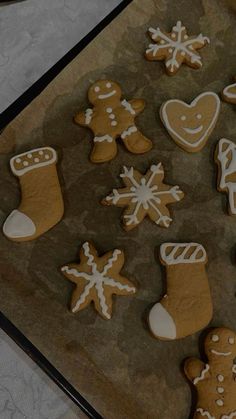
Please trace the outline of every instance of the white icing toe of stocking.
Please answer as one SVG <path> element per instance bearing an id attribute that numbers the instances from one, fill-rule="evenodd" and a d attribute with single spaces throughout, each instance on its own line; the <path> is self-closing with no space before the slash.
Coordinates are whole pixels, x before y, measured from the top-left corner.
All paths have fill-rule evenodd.
<path id="1" fill-rule="evenodd" d="M 13 210 L 6 220 L 3 226 L 3 233 L 8 237 L 13 239 L 14 238 L 21 238 L 28 237 L 33 236 L 36 230 L 35 224 L 33 222 L 28 216 L 21 212 L 17 210 Z"/>
<path id="2" fill-rule="evenodd" d="M 163 306 L 159 303 L 158 303 L 154 305 L 150 311 L 149 316 L 149 326 L 152 333 L 157 337 L 167 339 L 175 339 L 176 337 L 176 327 L 173 319 Z"/>

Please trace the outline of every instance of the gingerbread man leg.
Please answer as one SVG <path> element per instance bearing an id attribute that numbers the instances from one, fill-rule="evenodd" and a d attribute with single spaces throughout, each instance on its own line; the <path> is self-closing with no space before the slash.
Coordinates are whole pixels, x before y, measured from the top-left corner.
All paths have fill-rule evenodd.
<path id="1" fill-rule="evenodd" d="M 117 153 L 117 145 L 115 139 L 109 134 L 110 135 L 107 134 L 103 135 L 96 135 L 94 138 L 94 144 L 90 157 L 91 161 L 95 163 L 101 163 L 109 161 L 115 157 Z"/>
<path id="2" fill-rule="evenodd" d="M 147 138 L 139 131 L 135 125 L 131 126 L 126 130 L 122 132 L 121 137 L 127 149 L 131 152 L 136 154 L 140 154 L 144 153 L 148 151 L 152 148 L 152 142 Z"/>

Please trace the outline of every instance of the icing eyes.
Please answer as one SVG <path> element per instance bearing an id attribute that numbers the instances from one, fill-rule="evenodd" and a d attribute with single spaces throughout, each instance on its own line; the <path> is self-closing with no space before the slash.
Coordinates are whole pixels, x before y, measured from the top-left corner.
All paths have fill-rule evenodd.
<path id="1" fill-rule="evenodd" d="M 214 342 L 218 342 L 219 340 L 219 336 L 217 335 L 212 335 L 211 340 Z"/>
<path id="2" fill-rule="evenodd" d="M 202 116 L 200 113 L 196 115 L 196 117 L 199 121 L 202 117 Z"/>
<path id="3" fill-rule="evenodd" d="M 94 89 L 95 92 L 99 92 L 100 91 L 100 87 L 98 86 L 97 85 Z"/>
<path id="4" fill-rule="evenodd" d="M 231 336 L 228 340 L 229 344 L 233 345 L 235 343 L 235 339 L 232 337 Z"/>
<path id="5" fill-rule="evenodd" d="M 187 120 L 186 119 L 186 116 L 184 115 L 182 115 L 180 119 L 183 121 Z"/>
<path id="6" fill-rule="evenodd" d="M 111 83 L 109 81 L 107 84 L 106 82 L 106 87 L 109 88 L 111 87 Z"/>

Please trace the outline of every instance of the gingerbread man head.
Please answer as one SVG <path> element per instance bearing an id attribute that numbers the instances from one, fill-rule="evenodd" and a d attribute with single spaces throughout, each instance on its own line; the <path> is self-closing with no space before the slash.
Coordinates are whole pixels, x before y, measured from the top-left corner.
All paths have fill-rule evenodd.
<path id="1" fill-rule="evenodd" d="M 112 81 L 108 80 L 100 80 L 96 82 L 89 88 L 88 95 L 89 100 L 93 105 L 98 104 L 101 102 L 108 104 L 112 102 L 113 104 L 115 100 L 120 101 L 122 93 L 120 88 L 118 84 Z"/>
<path id="2" fill-rule="evenodd" d="M 214 362 L 219 362 L 219 360 L 227 359 L 227 361 L 233 361 L 236 356 L 236 333 L 228 328 L 214 328 L 207 336 L 205 342 L 205 352 L 208 357 L 209 361 Z"/>

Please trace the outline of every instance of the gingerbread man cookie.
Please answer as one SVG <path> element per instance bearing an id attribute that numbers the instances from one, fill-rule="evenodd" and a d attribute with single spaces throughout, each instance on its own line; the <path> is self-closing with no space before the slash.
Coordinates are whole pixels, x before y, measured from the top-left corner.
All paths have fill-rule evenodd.
<path id="1" fill-rule="evenodd" d="M 199 151 L 203 148 L 212 132 L 217 122 L 220 110 L 220 98 L 213 92 L 204 92 L 197 97 L 189 104 L 186 103 L 180 100 L 174 99 L 166 101 L 160 108 L 160 116 L 163 123 L 168 132 L 175 142 L 184 150 L 191 153 Z"/>
<path id="2" fill-rule="evenodd" d="M 188 378 L 196 388 L 198 395 L 197 403 L 194 415 L 194 419 L 231 419 L 236 418 L 236 365 L 233 363 L 236 356 L 236 333 L 228 328 L 215 328 L 209 332 L 205 340 L 205 350 L 208 360 L 206 364 L 200 360 L 195 358 L 190 358 L 185 361 L 184 369 L 185 373 Z"/>
<path id="3" fill-rule="evenodd" d="M 132 167 L 128 169 L 124 166 L 124 171 L 120 176 L 125 184 L 125 188 L 116 189 L 102 201 L 102 204 L 107 205 L 115 205 L 119 207 L 126 207 L 123 217 L 123 222 L 125 230 L 128 231 L 139 225 L 146 215 L 158 225 L 168 228 L 172 220 L 167 205 L 174 202 L 180 201 L 184 197 L 184 193 L 179 188 L 179 186 L 170 186 L 163 183 L 164 175 L 163 165 L 160 163 L 156 165 L 152 165 L 145 175 L 143 175 Z"/>
<path id="4" fill-rule="evenodd" d="M 215 154 L 215 160 L 218 166 L 218 181 L 217 187 L 220 192 L 227 192 L 229 200 L 228 210 L 230 215 L 236 215 L 236 144 L 229 140 L 222 138 L 218 143 Z"/>
<path id="5" fill-rule="evenodd" d="M 94 146 L 90 158 L 92 162 L 97 163 L 105 162 L 113 159 L 117 153 L 117 148 L 116 139 L 120 137 L 126 147 L 131 153 L 140 154 L 147 152 L 152 148 L 152 142 L 148 139 L 140 132 L 135 123 L 135 117 L 145 108 L 145 101 L 141 99 L 135 99 L 128 101 L 125 99 L 121 100 L 122 93 L 119 85 L 113 81 L 107 80 L 99 80 L 91 86 L 88 92 L 88 98 L 93 107 L 88 109 L 84 112 L 79 112 L 74 119 L 77 124 L 90 128 L 94 134 Z"/>
<path id="6" fill-rule="evenodd" d="M 209 39 L 201 34 L 197 36 L 189 36 L 186 29 L 179 20 L 170 33 L 164 32 L 159 28 L 155 29 L 150 27 L 148 32 L 150 37 L 155 43 L 149 45 L 145 55 L 147 60 L 152 61 L 160 61 L 164 60 L 166 69 L 168 75 L 175 75 L 183 63 L 184 63 L 193 68 L 199 69 L 202 65 L 201 57 L 198 53 L 197 50 L 202 48 L 210 42 Z"/>
<path id="7" fill-rule="evenodd" d="M 228 86 L 224 88 L 222 95 L 224 101 L 234 104 L 236 104 L 236 83 L 232 83 L 234 84 L 228 85 Z M 234 77 L 234 78 L 236 82 L 236 77 Z"/>
<path id="8" fill-rule="evenodd" d="M 66 278 L 75 283 L 76 287 L 72 295 L 71 308 L 72 312 L 75 313 L 85 308 L 93 301 L 96 309 L 101 316 L 105 319 L 110 319 L 112 312 L 112 294 L 123 295 L 135 294 L 136 290 L 135 286 L 126 278 L 119 273 L 122 268 L 124 263 L 124 255 L 123 251 L 116 249 L 107 253 L 100 257 L 99 257 L 95 248 L 91 243 L 85 242 L 80 251 L 80 263 L 71 263 L 64 266 L 61 269 Z"/>

